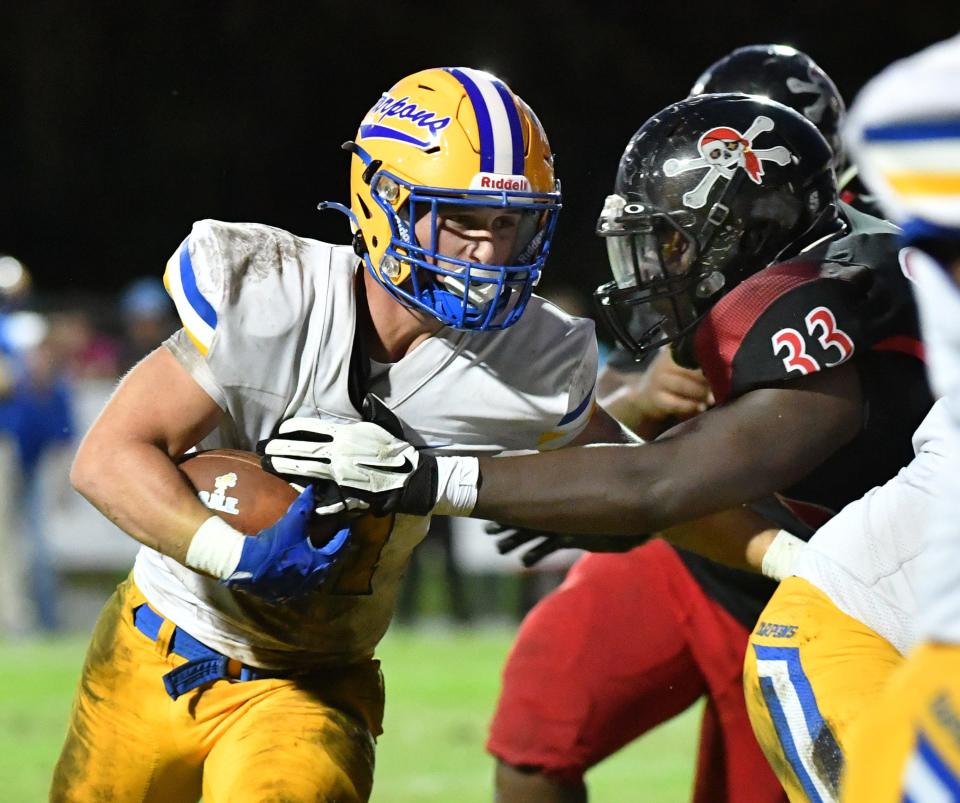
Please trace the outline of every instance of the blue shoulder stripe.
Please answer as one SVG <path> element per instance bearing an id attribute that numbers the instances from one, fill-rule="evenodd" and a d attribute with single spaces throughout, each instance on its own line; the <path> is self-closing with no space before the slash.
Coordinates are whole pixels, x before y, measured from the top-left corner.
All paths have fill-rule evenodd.
<path id="1" fill-rule="evenodd" d="M 918 218 L 909 218 L 901 224 L 902 232 L 901 239 L 906 243 L 911 243 L 923 239 L 931 239 L 935 238 L 956 240 L 960 239 L 960 228 L 945 226 Z"/>
<path id="2" fill-rule="evenodd" d="M 190 305 L 203 321 L 212 329 L 216 327 L 217 315 L 213 307 L 201 293 L 197 287 L 192 263 L 189 252 L 189 238 L 181 245 L 180 260 L 180 275 L 182 288 L 185 296 Z"/>
<path id="3" fill-rule="evenodd" d="M 947 139 L 960 138 L 960 120 L 936 120 L 928 121 L 894 123 L 872 126 L 865 128 L 863 134 L 864 140 L 868 142 L 896 142 Z"/>
<path id="4" fill-rule="evenodd" d="M 593 397 L 593 386 L 576 408 L 564 415 L 558 423 L 558 426 L 563 426 L 574 421 L 583 413 L 590 403 Z"/>
<path id="5" fill-rule="evenodd" d="M 947 762 L 943 759 L 923 732 L 918 732 L 916 753 L 941 784 L 944 790 L 948 791 L 953 800 L 960 800 L 960 780 Z"/>

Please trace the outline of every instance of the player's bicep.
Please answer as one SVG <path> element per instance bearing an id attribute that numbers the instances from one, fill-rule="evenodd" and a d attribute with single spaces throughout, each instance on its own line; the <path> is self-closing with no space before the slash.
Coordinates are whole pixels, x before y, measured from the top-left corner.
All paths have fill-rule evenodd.
<path id="1" fill-rule="evenodd" d="M 166 347 L 159 347 L 134 367 L 121 383 L 90 430 L 87 439 L 117 443 L 132 441 L 153 444 L 172 457 L 178 457 L 216 427 L 223 413 L 217 403 L 194 379 Z"/>
<path id="2" fill-rule="evenodd" d="M 804 477 L 857 435 L 862 426 L 862 401 L 858 372 L 851 363 L 843 366 L 796 379 L 787 385 L 757 389 L 675 427 L 658 440 L 661 458 L 671 465 L 698 466 L 697 470 L 687 474 L 671 471 L 665 495 L 668 499 L 691 500 L 706 496 L 700 504 L 715 510 L 750 501 L 790 486 Z"/>

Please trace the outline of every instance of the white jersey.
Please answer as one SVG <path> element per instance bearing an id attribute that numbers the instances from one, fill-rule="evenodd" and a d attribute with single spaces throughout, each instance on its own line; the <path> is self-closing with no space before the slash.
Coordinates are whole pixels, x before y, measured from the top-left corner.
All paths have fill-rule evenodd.
<path id="1" fill-rule="evenodd" d="M 914 251 L 910 262 L 915 280 L 914 284 L 919 307 L 931 382 L 935 391 L 944 395 L 941 402 L 946 412 L 947 437 L 949 442 L 948 462 L 938 479 L 938 494 L 924 532 L 925 550 L 920 565 L 924 573 L 919 595 L 919 633 L 922 638 L 960 644 L 960 292 L 941 267 L 920 252 Z"/>
<path id="2" fill-rule="evenodd" d="M 357 259 L 350 247 L 330 245 L 266 226 L 201 221 L 169 261 L 165 281 L 185 327 L 165 344 L 225 413 L 220 426 L 197 447 L 251 449 L 288 417 L 305 416 L 344 422 L 359 420 L 351 366 L 355 353 Z M 474 454 L 554 448 L 567 444 L 585 427 L 594 406 L 597 348 L 592 322 L 570 316 L 536 296 L 518 322 L 504 331 L 475 333 L 441 330 L 395 364 L 377 366 L 365 389 L 378 394 L 401 420 L 406 441 L 435 452 Z M 290 605 L 273 606 L 197 573 L 145 546 L 139 551 L 134 580 L 155 608 L 202 642 L 245 663 L 270 668 L 347 664 L 369 657 L 389 624 L 397 591 L 411 552 L 427 532 L 429 517 L 397 516 L 391 530 L 388 519 L 367 519 L 368 525 L 355 526 L 354 539 L 362 545 L 333 583 Z"/>
<path id="3" fill-rule="evenodd" d="M 909 237 L 921 239 L 960 234 L 960 91 L 960 34 L 891 65 L 866 85 L 851 108 L 843 135 L 867 186 Z M 960 644 L 960 292 L 939 264 L 915 249 L 906 249 L 900 258 L 905 271 L 914 281 L 931 385 L 941 399 L 942 430 L 938 438 L 947 445 L 945 462 L 938 477 L 935 498 L 903 525 L 921 533 L 925 545 L 917 576 L 918 633 L 919 637 Z"/>
<path id="4" fill-rule="evenodd" d="M 960 165 L 960 39 L 958 35 L 910 57 L 894 63 L 865 85 L 851 107 L 843 133 L 848 148 L 860 171 L 860 177 L 877 198 L 886 214 L 897 223 L 909 227 L 910 223 L 918 220 L 952 228 L 960 228 L 960 186 L 956 179 Z"/>
<path id="5" fill-rule="evenodd" d="M 844 612 L 867 625 L 889 641 L 900 653 L 905 653 L 915 640 L 919 590 L 926 581 L 922 558 L 925 547 L 924 537 L 936 517 L 936 501 L 942 476 L 948 463 L 949 442 L 952 427 L 945 404 L 942 399 L 934 405 L 913 436 L 915 458 L 885 485 L 872 489 L 861 498 L 845 507 L 817 531 L 798 557 L 792 571 L 820 589 Z"/>

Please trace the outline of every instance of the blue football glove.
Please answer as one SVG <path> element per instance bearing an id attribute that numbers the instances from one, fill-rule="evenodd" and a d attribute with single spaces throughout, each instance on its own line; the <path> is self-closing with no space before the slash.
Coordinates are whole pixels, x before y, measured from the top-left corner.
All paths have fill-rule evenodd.
<path id="1" fill-rule="evenodd" d="M 323 548 L 314 547 L 309 540 L 308 526 L 315 506 L 313 488 L 308 486 L 275 524 L 253 536 L 246 537 L 236 570 L 223 582 L 229 587 L 242 590 L 274 602 L 279 602 L 296 598 L 313 590 L 323 581 L 332 566 L 346 549 L 350 534 L 350 528 L 340 529 Z"/>

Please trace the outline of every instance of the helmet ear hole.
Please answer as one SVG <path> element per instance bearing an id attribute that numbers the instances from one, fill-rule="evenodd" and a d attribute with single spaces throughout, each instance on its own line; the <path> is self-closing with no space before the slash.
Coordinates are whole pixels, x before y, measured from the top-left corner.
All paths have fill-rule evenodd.
<path id="1" fill-rule="evenodd" d="M 356 196 L 359 205 L 363 213 L 364 217 L 369 221 L 372 217 L 372 216 L 368 207 L 363 198 L 358 194 Z"/>

